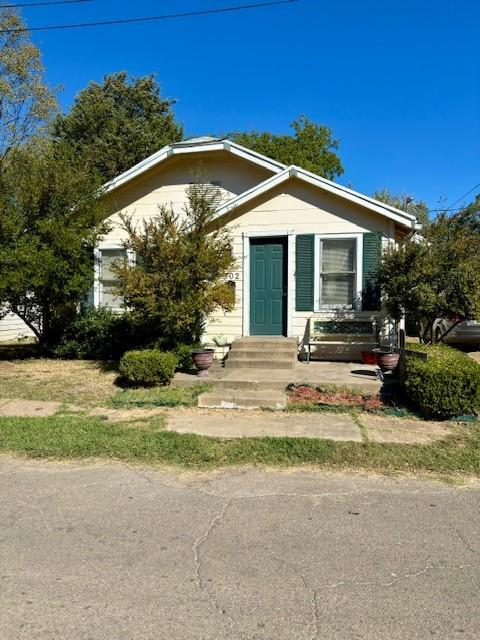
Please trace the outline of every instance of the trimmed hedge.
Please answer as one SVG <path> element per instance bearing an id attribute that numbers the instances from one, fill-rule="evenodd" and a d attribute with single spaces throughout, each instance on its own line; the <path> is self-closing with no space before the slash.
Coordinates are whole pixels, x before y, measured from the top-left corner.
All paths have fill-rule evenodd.
<path id="1" fill-rule="evenodd" d="M 414 356 L 406 357 L 401 368 L 401 379 L 403 387 L 408 397 L 419 409 L 425 417 L 444 419 L 476 412 L 480 409 L 480 365 L 463 353 L 443 344 L 423 345 L 408 345 L 409 349 L 425 352 L 428 356 L 426 362 Z"/>
<path id="2" fill-rule="evenodd" d="M 172 352 L 164 352 L 153 349 L 139 350 L 129 351 L 124 354 L 120 362 L 119 369 L 121 374 L 127 383 L 133 386 L 139 386 L 168 385 L 173 378 L 178 361 L 177 357 Z"/>

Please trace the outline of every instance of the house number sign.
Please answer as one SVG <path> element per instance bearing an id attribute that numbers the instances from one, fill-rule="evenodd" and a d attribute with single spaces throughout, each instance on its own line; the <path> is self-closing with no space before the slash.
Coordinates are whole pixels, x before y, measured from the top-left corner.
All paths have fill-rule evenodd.
<path id="1" fill-rule="evenodd" d="M 240 272 L 238 271 L 233 272 L 229 273 L 228 278 L 230 280 L 236 281 L 240 280 Z"/>

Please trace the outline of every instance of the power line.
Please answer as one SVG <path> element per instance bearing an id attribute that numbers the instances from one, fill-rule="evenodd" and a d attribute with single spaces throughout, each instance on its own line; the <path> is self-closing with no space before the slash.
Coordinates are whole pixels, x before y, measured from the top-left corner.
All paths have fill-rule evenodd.
<path id="1" fill-rule="evenodd" d="M 466 208 L 463 205 L 462 207 L 458 207 L 452 208 L 453 207 L 447 208 L 441 208 L 429 209 L 428 211 L 429 213 L 436 212 L 460 211 Z"/>
<path id="2" fill-rule="evenodd" d="M 91 2 L 94 0 L 51 0 L 53 1 L 37 2 L 28 2 L 24 3 L 10 4 L 0 5 L 0 9 L 5 8 L 11 8 L 13 9 L 23 7 L 32 7 L 41 6 L 58 5 L 80 3 Z"/>
<path id="3" fill-rule="evenodd" d="M 27 27 L 16 29 L 8 29 L 0 30 L 0 34 L 5 34 L 23 32 L 27 32 L 81 28 L 121 24 L 144 22 L 196 16 L 211 14 L 215 14 L 259 8 L 299 2 L 301 0 L 273 0 L 275 1 L 256 3 L 252 4 L 197 11 L 161 15 L 136 18 L 111 20 L 86 23 L 67 24 L 59 25 L 51 25 L 39 27 Z"/>
<path id="4" fill-rule="evenodd" d="M 455 202 L 453 202 L 447 210 L 450 210 L 456 204 L 479 187 L 480 187 L 480 183 L 478 183 L 468 191 L 457 199 Z"/>

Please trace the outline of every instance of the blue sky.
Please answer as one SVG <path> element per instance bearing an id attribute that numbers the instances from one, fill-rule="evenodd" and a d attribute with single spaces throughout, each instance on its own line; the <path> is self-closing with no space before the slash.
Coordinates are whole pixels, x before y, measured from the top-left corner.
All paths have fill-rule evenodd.
<path id="1" fill-rule="evenodd" d="M 410 192 L 418 199 L 425 199 L 431 208 L 452 202 L 480 181 L 480 57 L 478 43 L 480 4 L 477 0 L 334 0 L 302 0 L 293 4 L 248 11 L 119 26 L 33 33 L 34 42 L 42 49 L 49 83 L 62 85 L 61 104 L 67 110 L 75 95 L 91 80 L 101 80 L 106 73 L 123 70 L 135 75 L 156 73 L 164 94 L 177 100 L 175 111 L 189 136 L 255 128 L 280 133 L 289 131 L 289 123 L 301 113 L 330 126 L 341 143 L 339 152 L 346 171 L 338 181 L 370 195 L 375 189 L 386 187 L 395 192 Z M 24 9 L 29 26 L 145 16 L 246 4 L 256 0 L 138 0 L 134 3 L 97 0 L 88 3 Z"/>

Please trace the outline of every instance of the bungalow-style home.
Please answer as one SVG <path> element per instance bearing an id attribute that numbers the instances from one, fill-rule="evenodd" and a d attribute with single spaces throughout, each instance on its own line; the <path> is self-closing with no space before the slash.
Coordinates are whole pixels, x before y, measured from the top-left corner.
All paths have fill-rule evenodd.
<path id="1" fill-rule="evenodd" d="M 140 221 L 157 216 L 159 205 L 166 204 L 181 212 L 185 203 L 187 186 L 196 183 L 199 172 L 218 193 L 217 219 L 231 230 L 236 267 L 229 277 L 236 295 L 235 309 L 229 313 L 218 312 L 208 320 L 204 341 L 213 346 L 217 345 L 219 355 L 237 338 L 251 336 L 283 336 L 297 338 L 301 346 L 313 342 L 312 355 L 332 359 L 357 359 L 361 349 L 372 346 L 375 339 L 375 322 L 383 323 L 372 277 L 375 271 L 382 246 L 399 240 L 417 229 L 414 216 L 335 183 L 296 166 L 287 166 L 226 139 L 200 137 L 167 146 L 117 177 L 105 186 L 104 197 L 112 229 L 99 243 L 96 253 L 94 286 L 90 296 L 90 304 L 121 310 L 121 301 L 111 291 L 115 281 L 110 264 L 126 253 L 122 245 L 125 235 L 119 214 L 127 214 Z M 15 325 L 14 330 L 22 333 L 22 328 Z M 15 319 L 8 318 L 12 327 Z"/>
<path id="2" fill-rule="evenodd" d="M 181 212 L 185 203 L 187 186 L 196 182 L 199 171 L 218 194 L 217 220 L 231 229 L 236 266 L 230 277 L 236 296 L 235 309 L 230 313 L 219 312 L 208 319 L 204 341 L 212 346 L 230 344 L 237 338 L 249 336 L 282 336 L 298 338 L 300 344 L 314 341 L 312 354 L 329 359 L 357 359 L 361 349 L 375 341 L 375 318 L 382 321 L 372 276 L 375 271 L 382 246 L 397 241 L 415 231 L 417 224 L 414 216 L 335 183 L 296 166 L 287 166 L 226 139 L 200 137 L 167 146 L 114 179 L 105 186 L 105 197 L 112 229 L 101 241 L 97 250 L 93 304 L 119 308 L 122 302 L 111 293 L 114 277 L 110 268 L 112 261 L 122 256 L 125 234 L 118 214 L 127 214 L 139 221 L 158 215 L 158 205 L 166 204 Z"/>

